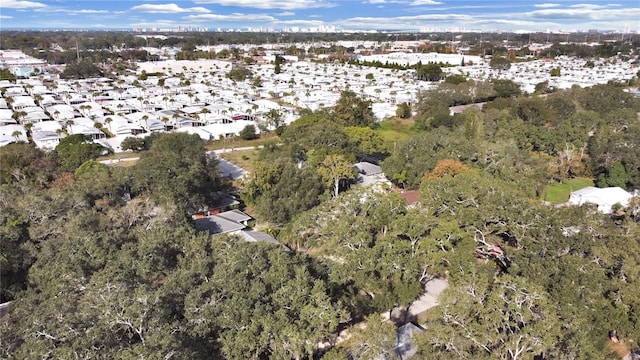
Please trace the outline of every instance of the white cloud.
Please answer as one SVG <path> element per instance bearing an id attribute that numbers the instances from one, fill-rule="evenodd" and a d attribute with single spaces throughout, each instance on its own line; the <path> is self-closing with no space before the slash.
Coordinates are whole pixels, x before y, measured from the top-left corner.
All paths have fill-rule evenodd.
<path id="1" fill-rule="evenodd" d="M 12 16 L 4 15 L 0 15 L 0 19 L 10 19 L 14 18 Z"/>
<path id="2" fill-rule="evenodd" d="M 278 16 L 294 16 L 295 14 L 295 12 L 289 11 L 286 11 L 276 14 Z"/>
<path id="3" fill-rule="evenodd" d="M 2 0 L 0 3 L 0 8 L 23 9 L 38 8 L 42 8 L 47 6 L 44 3 L 28 1 L 16 0 Z"/>
<path id="4" fill-rule="evenodd" d="M 621 21 L 629 21 L 635 18 L 635 22 L 640 16 L 640 8 L 614 9 L 590 8 L 592 7 L 582 8 L 575 8 L 562 9 L 552 9 L 536 10 L 523 14 L 524 18 L 541 19 L 572 20 L 596 20 L 598 21 L 609 20 L 613 21 L 617 19 Z"/>
<path id="5" fill-rule="evenodd" d="M 553 3 L 542 3 L 540 4 L 534 4 L 534 7 L 539 8 L 550 8 L 559 7 L 560 5 L 561 4 Z"/>
<path id="6" fill-rule="evenodd" d="M 203 7 L 182 8 L 174 3 L 167 4 L 146 4 L 134 6 L 130 10 L 151 13 L 183 13 L 187 12 L 200 13 L 208 13 L 211 11 Z"/>
<path id="7" fill-rule="evenodd" d="M 316 27 L 325 25 L 325 23 L 321 21 L 315 20 L 286 20 L 284 21 L 274 21 L 273 24 L 276 25 L 295 26 L 312 27 Z"/>
<path id="8" fill-rule="evenodd" d="M 190 15 L 183 17 L 183 19 L 193 21 L 237 21 L 248 22 L 252 21 L 269 22 L 277 20 L 273 17 L 268 15 L 262 14 L 253 14 L 234 13 L 225 15 L 217 14 L 208 14 Z"/>
<path id="9" fill-rule="evenodd" d="M 131 27 L 152 27 L 156 26 L 161 27 L 163 26 L 168 27 L 173 26 L 179 24 L 175 21 L 171 20 L 160 20 L 150 21 L 142 20 L 141 22 L 137 22 L 133 23 L 130 24 Z"/>
<path id="10" fill-rule="evenodd" d="M 399 23 L 429 21 L 469 21 L 473 19 L 472 16 L 463 14 L 422 14 L 424 15 L 407 16 L 393 17 L 389 18 L 379 17 L 355 17 L 343 20 L 347 22 L 349 21 L 368 22 L 374 24 L 378 22 L 395 22 Z"/>
<path id="11" fill-rule="evenodd" d="M 427 5 L 440 5 L 444 3 L 436 1 L 430 0 L 415 0 L 411 2 L 410 5 L 414 6 Z"/>
<path id="12" fill-rule="evenodd" d="M 263 9 L 283 9 L 288 10 L 299 9 L 322 8 L 328 8 L 337 6 L 337 4 L 321 0 L 290 0 L 286 1 L 276 0 L 194 0 L 195 3 L 202 4 L 217 4 L 227 6 L 232 6 Z"/>
<path id="13" fill-rule="evenodd" d="M 608 7 L 603 5 L 590 4 L 586 4 L 582 3 L 583 4 L 575 4 L 570 6 L 570 8 L 580 8 L 593 10 L 598 9 L 605 9 Z"/>
<path id="14" fill-rule="evenodd" d="M 340 20 L 332 23 L 333 25 L 345 28 L 356 29 L 417 29 L 426 26 L 430 26 L 440 24 L 437 26 L 449 26 L 453 23 L 459 22 L 463 23 L 467 23 L 473 20 L 473 16 L 461 14 L 423 14 L 423 15 L 392 17 L 387 18 L 383 17 L 355 17 Z"/>
<path id="15" fill-rule="evenodd" d="M 101 10 L 87 9 L 84 9 L 80 10 L 66 10 L 64 11 L 71 15 L 92 14 L 105 14 L 110 13 L 106 10 Z"/>

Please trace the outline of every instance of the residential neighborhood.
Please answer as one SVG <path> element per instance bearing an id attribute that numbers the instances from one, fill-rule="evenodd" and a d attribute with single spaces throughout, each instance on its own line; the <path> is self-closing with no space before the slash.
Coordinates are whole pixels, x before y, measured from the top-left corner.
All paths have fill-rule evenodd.
<path id="1" fill-rule="evenodd" d="M 166 60 L 135 63 L 135 73 L 120 76 L 70 80 L 59 79 L 59 75 L 47 72 L 48 64 L 14 50 L 0 50 L 0 54 L 9 70 L 17 77 L 16 82 L 0 81 L 0 145 L 26 140 L 29 133 L 33 142 L 41 149 L 54 149 L 61 137 L 74 134 L 85 134 L 115 152 L 121 152 L 120 143 L 129 136 L 143 137 L 152 132 L 183 132 L 200 136 L 204 141 L 237 136 L 247 126 L 253 125 L 258 130 L 274 130 L 277 126 L 268 118 L 270 110 L 280 114 L 282 124 L 289 124 L 297 119 L 302 108 L 315 111 L 334 107 L 343 90 L 350 90 L 370 101 L 373 112 L 378 121 L 395 116 L 398 103 L 414 104 L 421 95 L 433 88 L 437 84 L 418 80 L 413 70 L 402 70 L 329 62 L 320 57 L 314 61 L 287 56 L 283 71 L 274 74 L 274 59 L 279 50 L 272 50 L 256 60 L 256 65 L 240 65 L 234 61 L 212 60 Z M 357 57 L 361 61 L 374 61 L 404 65 L 414 65 L 419 62 L 449 64 L 442 68 L 447 75 L 460 75 L 479 82 L 500 79 L 513 80 L 526 93 L 533 93 L 537 85 L 546 81 L 551 89 L 566 89 L 574 86 L 587 87 L 612 81 L 621 82 L 629 81 L 637 75 L 638 68 L 629 61 L 603 60 L 597 61 L 561 56 L 550 59 L 516 62 L 507 70 L 492 68 L 487 57 L 457 54 L 391 52 Z M 252 75 L 243 80 L 230 79 L 229 74 L 237 65 L 248 68 Z M 230 48 L 231 44 L 216 47 L 218 51 Z M 560 76 L 552 76 L 552 69 L 559 69 Z M 301 48 L 309 44 L 286 44 Z M 264 48 L 275 48 L 274 44 L 266 44 Z"/>

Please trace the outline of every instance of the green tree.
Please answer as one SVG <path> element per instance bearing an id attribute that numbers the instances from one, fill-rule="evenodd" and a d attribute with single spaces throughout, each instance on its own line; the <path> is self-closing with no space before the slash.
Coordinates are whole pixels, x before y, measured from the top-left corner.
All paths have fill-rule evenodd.
<path id="1" fill-rule="evenodd" d="M 145 140 L 141 138 L 137 137 L 126 137 L 122 142 L 120 146 L 123 151 L 131 150 L 135 152 L 139 152 L 140 151 L 145 150 Z"/>
<path id="2" fill-rule="evenodd" d="M 241 66 L 235 66 L 234 68 L 227 73 L 227 77 L 235 81 L 243 81 L 252 77 L 254 75 L 253 74 L 251 70 L 245 67 Z"/>
<path id="3" fill-rule="evenodd" d="M 493 81 L 493 85 L 497 96 L 503 98 L 507 98 L 522 94 L 521 93 L 520 86 L 511 80 L 498 79 Z"/>
<path id="4" fill-rule="evenodd" d="M 443 79 L 445 75 L 439 64 L 433 63 L 429 63 L 425 65 L 418 63 L 416 70 L 416 75 L 418 79 L 426 81 L 439 81 Z"/>
<path id="5" fill-rule="evenodd" d="M 623 165 L 619 160 L 607 168 L 605 172 L 599 174 L 598 178 L 596 183 L 598 187 L 620 187 L 624 189 L 628 188 L 628 183 L 631 181 L 631 177 L 627 173 Z"/>
<path id="6" fill-rule="evenodd" d="M 350 163 L 346 161 L 344 157 L 340 155 L 327 155 L 323 161 L 319 164 L 318 171 L 327 184 L 328 188 L 332 188 L 332 194 L 335 198 L 339 194 L 341 181 L 346 180 L 350 180 L 355 178 L 354 169 Z"/>
<path id="7" fill-rule="evenodd" d="M 275 64 L 274 71 L 275 74 L 280 74 L 281 72 L 281 66 L 284 62 L 285 61 L 284 57 L 279 54 L 277 54 L 275 55 L 274 64 Z"/>
<path id="8" fill-rule="evenodd" d="M 405 119 L 409 118 L 412 114 L 411 110 L 411 106 L 405 102 L 402 103 L 397 105 L 396 116 L 400 118 Z"/>
<path id="9" fill-rule="evenodd" d="M 283 116 L 278 110 L 274 109 L 270 109 L 269 111 L 264 114 L 266 115 L 264 115 L 267 120 L 267 124 L 275 129 L 279 128 L 282 124 L 282 120 Z"/>
<path id="10" fill-rule="evenodd" d="M 309 167 L 299 168 L 294 161 L 285 158 L 271 161 L 258 161 L 245 186 L 246 201 L 257 206 L 259 212 L 267 219 L 277 224 L 285 224 L 299 214 L 319 204 L 320 198 L 324 191 L 323 181 L 313 168 Z"/>
<path id="11" fill-rule="evenodd" d="M 74 134 L 61 139 L 58 145 L 56 146 L 55 151 L 61 164 L 68 170 L 74 170 L 87 160 L 94 160 L 99 156 L 109 153 L 110 150 L 97 143 L 94 143 L 89 135 L 78 134 Z"/>
<path id="12" fill-rule="evenodd" d="M 383 139 L 379 134 L 372 129 L 367 127 L 346 127 L 342 129 L 348 137 L 350 142 L 354 148 L 355 154 L 357 157 L 361 157 L 365 155 L 377 155 L 385 152 Z"/>
<path id="13" fill-rule="evenodd" d="M 246 140 L 253 140 L 258 138 L 259 136 L 257 133 L 256 127 L 253 125 L 247 125 L 240 131 L 240 135 L 241 139 Z"/>
<path id="14" fill-rule="evenodd" d="M 514 359 L 538 356 L 555 348 L 560 334 L 559 324 L 554 315 L 555 310 L 544 289 L 529 282 L 525 279 L 506 275 L 493 281 L 484 274 L 469 274 L 470 278 L 458 287 L 451 289 L 443 301 L 446 305 L 436 308 L 439 320 L 429 325 L 424 333 L 419 335 L 422 341 L 418 340 L 420 353 L 429 358 L 444 358 L 454 352 L 465 358 L 488 359 Z"/>
<path id="15" fill-rule="evenodd" d="M 333 109 L 333 114 L 337 123 L 343 126 L 369 126 L 374 124 L 375 118 L 371 106 L 371 101 L 361 99 L 354 91 L 346 90 L 342 91 L 341 95 Z"/>
<path id="16" fill-rule="evenodd" d="M 179 133 L 162 134 L 153 140 L 150 150 L 141 154 L 140 159 L 133 169 L 133 189 L 139 192 L 149 192 L 159 199 L 173 203 L 180 209 L 189 213 L 195 212 L 205 206 L 211 194 L 218 188 L 217 181 L 217 166 L 215 160 L 208 158 L 201 140 L 198 136 Z"/>

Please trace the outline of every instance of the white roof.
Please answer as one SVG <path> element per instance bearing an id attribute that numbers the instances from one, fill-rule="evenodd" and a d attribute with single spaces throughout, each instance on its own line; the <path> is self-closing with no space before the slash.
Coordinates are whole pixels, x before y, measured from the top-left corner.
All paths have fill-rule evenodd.
<path id="1" fill-rule="evenodd" d="M 12 120 L 13 111 L 8 109 L 0 109 L 0 120 Z M 14 120 L 13 122 L 15 122 Z"/>
<path id="2" fill-rule="evenodd" d="M 600 212 L 605 213 L 611 213 L 613 204 L 619 204 L 626 207 L 633 196 L 630 193 L 619 187 L 598 188 L 594 187 L 585 187 L 585 188 L 572 192 L 569 199 L 568 203 L 572 205 L 577 205 L 579 206 L 588 203 L 595 204 Z"/>
<path id="3" fill-rule="evenodd" d="M 14 124 L 8 125 L 0 126 L 0 147 L 17 141 L 22 141 L 27 142 L 28 140 L 24 127 L 21 125 Z M 17 138 L 13 134 L 15 131 L 20 133 Z"/>
<path id="4" fill-rule="evenodd" d="M 55 133 L 57 130 L 61 130 L 62 128 L 61 124 L 56 121 L 43 121 L 41 122 L 35 123 L 32 128 L 32 131 L 53 132 Z"/>

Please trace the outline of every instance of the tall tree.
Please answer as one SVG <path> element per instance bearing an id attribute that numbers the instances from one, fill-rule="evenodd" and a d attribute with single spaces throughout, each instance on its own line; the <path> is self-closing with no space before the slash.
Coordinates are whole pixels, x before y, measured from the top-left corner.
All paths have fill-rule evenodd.
<path id="1" fill-rule="evenodd" d="M 355 171 L 351 164 L 344 159 L 341 155 L 327 155 L 324 160 L 320 163 L 317 171 L 327 183 L 328 187 L 332 188 L 332 194 L 335 198 L 339 195 L 341 181 L 355 179 Z"/>
<path id="2" fill-rule="evenodd" d="M 215 159 L 207 157 L 203 143 L 199 136 L 179 133 L 160 134 L 153 142 L 149 151 L 142 153 L 140 159 L 133 169 L 134 176 L 133 183 L 134 190 L 141 192 L 149 192 L 160 199 L 168 200 L 187 212 L 194 212 L 206 206 L 211 194 L 218 188 L 217 177 L 218 171 Z"/>

